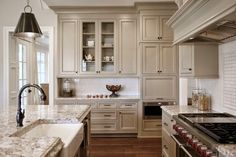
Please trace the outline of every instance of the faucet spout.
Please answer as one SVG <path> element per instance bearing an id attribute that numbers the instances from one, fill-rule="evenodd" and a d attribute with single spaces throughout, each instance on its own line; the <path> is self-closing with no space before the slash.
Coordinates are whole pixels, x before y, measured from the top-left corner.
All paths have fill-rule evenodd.
<path id="1" fill-rule="evenodd" d="M 25 113 L 25 110 L 22 110 L 22 106 L 21 108 L 22 103 L 21 100 L 23 91 L 27 88 L 33 87 L 39 90 L 41 94 L 40 99 L 43 101 L 47 100 L 46 99 L 46 95 L 42 88 L 39 85 L 35 84 L 27 84 L 23 86 L 22 86 L 19 92 L 18 97 L 18 105 L 16 117 L 17 127 L 22 127 L 23 125 L 23 120 L 25 116 L 24 117 Z"/>

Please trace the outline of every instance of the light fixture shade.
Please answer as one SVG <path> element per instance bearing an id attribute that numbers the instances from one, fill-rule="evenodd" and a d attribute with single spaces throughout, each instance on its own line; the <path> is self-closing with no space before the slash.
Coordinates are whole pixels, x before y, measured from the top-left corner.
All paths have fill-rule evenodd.
<path id="1" fill-rule="evenodd" d="M 14 32 L 14 36 L 21 37 L 28 37 L 32 38 L 35 37 L 39 37 L 43 34 L 42 33 L 39 26 L 37 21 L 33 13 L 29 13 L 23 12 L 25 13 L 22 13 L 19 20 Z"/>

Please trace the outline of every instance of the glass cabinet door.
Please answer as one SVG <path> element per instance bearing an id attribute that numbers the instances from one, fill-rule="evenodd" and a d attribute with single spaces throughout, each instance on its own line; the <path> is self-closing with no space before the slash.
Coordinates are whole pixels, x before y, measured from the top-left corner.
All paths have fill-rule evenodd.
<path id="1" fill-rule="evenodd" d="M 83 72 L 88 72 L 94 73 L 96 70 L 96 48 L 95 48 L 97 43 L 96 42 L 96 22 L 92 21 L 93 22 L 87 21 L 83 21 L 81 22 L 82 26 L 82 53 L 81 51 L 82 55 L 81 57 L 82 61 L 81 70 Z"/>
<path id="2" fill-rule="evenodd" d="M 101 73 L 108 72 L 114 72 L 115 70 L 115 59 L 114 42 L 114 33 L 115 35 L 114 28 L 114 21 L 103 21 L 101 22 L 100 23 L 100 41 L 99 41 L 101 46 L 100 47 L 100 67 Z"/>

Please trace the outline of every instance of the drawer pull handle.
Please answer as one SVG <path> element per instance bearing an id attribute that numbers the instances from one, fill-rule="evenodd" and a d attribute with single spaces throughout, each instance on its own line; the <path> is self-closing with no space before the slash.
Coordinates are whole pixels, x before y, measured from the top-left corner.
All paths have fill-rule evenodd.
<path id="1" fill-rule="evenodd" d="M 111 126 L 104 126 L 104 128 L 111 128 Z"/>
<path id="2" fill-rule="evenodd" d="M 156 124 L 156 127 L 160 127 L 162 125 Z"/>
<path id="3" fill-rule="evenodd" d="M 111 117 L 111 115 L 104 115 L 104 117 Z"/>
<path id="4" fill-rule="evenodd" d="M 167 151 L 168 149 L 168 148 L 165 144 L 164 147 Z"/>
<path id="5" fill-rule="evenodd" d="M 174 122 L 173 118 L 172 120 L 171 118 L 171 122 Z"/>
<path id="6" fill-rule="evenodd" d="M 106 106 L 112 106 L 110 105 L 103 105 Z"/>
<path id="7" fill-rule="evenodd" d="M 164 125 L 167 126 L 168 126 L 168 124 L 164 122 Z"/>
<path id="8" fill-rule="evenodd" d="M 125 106 L 129 106 L 129 107 L 133 105 L 129 104 L 125 104 Z"/>

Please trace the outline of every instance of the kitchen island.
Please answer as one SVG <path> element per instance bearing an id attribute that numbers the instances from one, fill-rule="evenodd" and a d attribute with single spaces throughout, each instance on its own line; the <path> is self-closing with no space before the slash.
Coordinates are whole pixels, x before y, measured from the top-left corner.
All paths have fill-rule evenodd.
<path id="1" fill-rule="evenodd" d="M 173 120 L 172 118 L 177 115 L 181 113 L 216 113 L 216 111 L 200 111 L 196 108 L 191 106 L 181 106 L 176 105 L 172 106 L 162 106 L 163 114 L 169 117 L 169 119 Z M 214 146 L 216 146 L 216 150 L 218 151 L 218 157 L 235 157 L 236 155 L 236 144 L 222 144 L 218 143 Z M 171 131 L 170 134 L 173 134 L 173 131 Z M 172 121 L 172 124 L 176 123 Z M 192 128 L 195 130 L 196 130 L 196 128 Z M 171 128 L 174 126 L 170 126 Z M 165 126 L 164 127 L 165 129 Z M 164 148 L 163 149 L 164 151 Z"/>
<path id="2" fill-rule="evenodd" d="M 28 105 L 25 109 L 25 118 L 23 122 L 24 127 L 20 128 L 16 128 L 16 116 L 17 106 L 10 106 L 5 110 L 1 112 L 0 117 L 0 156 L 8 157 L 32 157 L 53 156 L 57 155 L 62 148 L 63 147 L 63 143 L 60 138 L 56 137 L 47 137 L 33 138 L 19 137 L 15 136 L 17 133 L 27 131 L 29 128 L 41 123 L 48 123 L 46 122 L 55 123 L 81 123 L 84 118 L 88 115 L 91 109 L 90 105 L 54 105 L 50 106 L 46 105 Z"/>

